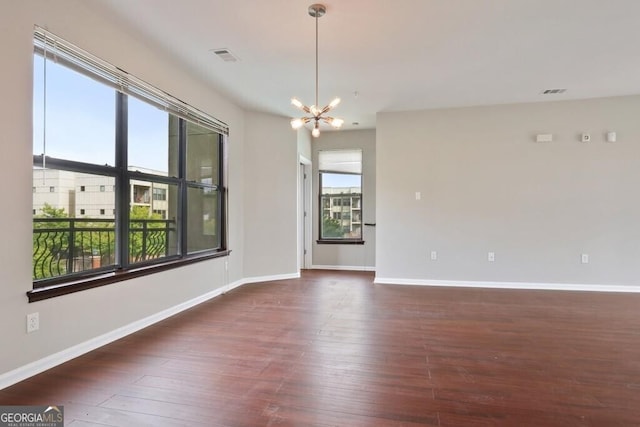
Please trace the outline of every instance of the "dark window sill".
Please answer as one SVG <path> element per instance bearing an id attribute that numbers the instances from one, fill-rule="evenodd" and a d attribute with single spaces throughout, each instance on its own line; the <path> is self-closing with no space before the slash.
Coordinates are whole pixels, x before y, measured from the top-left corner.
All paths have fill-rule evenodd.
<path id="1" fill-rule="evenodd" d="M 336 239 L 321 239 L 316 241 L 317 244 L 329 244 L 350 245 L 364 245 L 365 241 L 364 240 L 360 240 Z"/>
<path id="2" fill-rule="evenodd" d="M 191 264 L 198 262 L 226 256 L 230 254 L 231 250 L 218 251 L 220 252 L 195 255 L 176 260 L 168 261 L 161 264 L 152 265 L 105 273 L 83 278 L 50 285 L 50 286 L 39 287 L 27 292 L 29 303 L 43 300 L 98 287 L 131 279 L 161 272 Z"/>

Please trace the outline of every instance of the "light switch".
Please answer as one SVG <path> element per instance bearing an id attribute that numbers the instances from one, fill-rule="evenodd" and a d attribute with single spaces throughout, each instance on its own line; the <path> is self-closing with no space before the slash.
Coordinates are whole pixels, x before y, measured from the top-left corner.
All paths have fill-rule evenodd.
<path id="1" fill-rule="evenodd" d="M 421 200 L 421 192 L 415 192 L 415 200 Z"/>

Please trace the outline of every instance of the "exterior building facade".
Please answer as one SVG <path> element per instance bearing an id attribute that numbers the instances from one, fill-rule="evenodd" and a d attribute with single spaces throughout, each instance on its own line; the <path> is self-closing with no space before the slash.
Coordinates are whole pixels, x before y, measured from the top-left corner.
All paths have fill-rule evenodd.
<path id="1" fill-rule="evenodd" d="M 111 219 L 115 217 L 115 180 L 111 177 L 105 177 L 96 175 L 50 169 L 33 168 L 33 216 L 43 214 L 43 208 L 47 205 L 57 209 L 63 209 L 70 217 L 79 218 L 98 218 Z M 130 184 L 130 207 L 140 206 L 148 208 L 150 214 L 158 214 L 163 219 L 167 219 L 168 203 L 168 185 L 164 184 L 137 180 L 132 180 Z M 132 169 L 149 172 L 138 167 L 132 167 Z M 157 170 L 152 172 L 158 174 Z"/>
<path id="2" fill-rule="evenodd" d="M 345 237 L 351 237 L 355 238 L 361 236 L 362 222 L 362 206 L 361 202 L 362 196 L 360 187 L 322 187 L 322 217 L 331 219 L 339 222 Z"/>

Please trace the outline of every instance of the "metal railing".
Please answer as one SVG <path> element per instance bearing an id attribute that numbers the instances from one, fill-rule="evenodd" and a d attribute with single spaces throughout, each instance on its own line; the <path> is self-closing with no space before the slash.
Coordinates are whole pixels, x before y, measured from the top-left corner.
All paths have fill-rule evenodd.
<path id="1" fill-rule="evenodd" d="M 111 219 L 71 218 L 33 218 L 33 280 L 38 280 L 107 267 L 116 263 L 115 238 L 115 221 Z M 176 226 L 173 220 L 136 220 L 129 222 L 129 263 L 137 263 L 169 255 L 170 239 L 175 239 Z"/>

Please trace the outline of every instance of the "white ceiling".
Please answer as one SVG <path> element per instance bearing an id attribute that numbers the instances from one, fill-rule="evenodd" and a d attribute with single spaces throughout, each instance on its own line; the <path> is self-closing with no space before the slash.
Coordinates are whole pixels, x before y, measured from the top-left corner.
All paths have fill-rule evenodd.
<path id="1" fill-rule="evenodd" d="M 343 98 L 333 115 L 345 118 L 345 129 L 374 127 L 377 112 L 640 94 L 640 0 L 324 0 L 328 13 L 319 20 L 320 42 L 320 104 L 328 103 L 335 95 Z M 298 116 L 298 111 L 289 103 L 293 95 L 308 105 L 314 102 L 315 21 L 308 13 L 309 0 L 92 0 L 93 7 L 132 28 L 139 36 L 158 46 L 221 92 L 245 108 L 290 117 Z M 209 51 L 215 48 L 227 48 L 240 58 L 239 62 L 225 63 Z M 559 95 L 541 95 L 543 89 L 566 88 L 566 93 Z"/>

